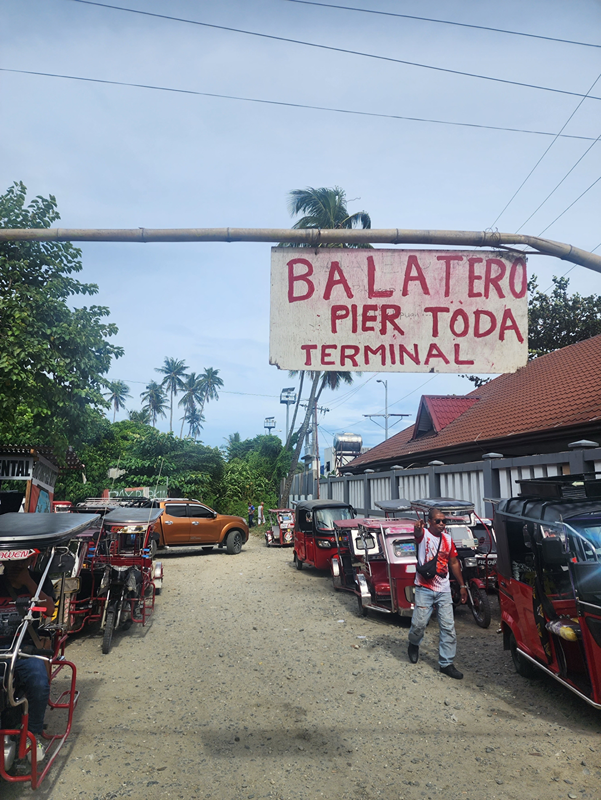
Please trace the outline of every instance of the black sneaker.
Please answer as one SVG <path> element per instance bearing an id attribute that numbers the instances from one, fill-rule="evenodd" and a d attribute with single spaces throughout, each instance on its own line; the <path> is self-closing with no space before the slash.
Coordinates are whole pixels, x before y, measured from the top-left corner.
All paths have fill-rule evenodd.
<path id="1" fill-rule="evenodd" d="M 454 665 L 455 664 L 451 664 L 445 667 L 440 667 L 440 672 L 454 679 L 460 680 L 463 679 L 463 673 L 458 670 Z"/>
<path id="2" fill-rule="evenodd" d="M 411 643 L 409 643 L 408 648 L 408 654 L 410 662 L 414 664 L 418 662 L 419 656 L 419 646 Z"/>

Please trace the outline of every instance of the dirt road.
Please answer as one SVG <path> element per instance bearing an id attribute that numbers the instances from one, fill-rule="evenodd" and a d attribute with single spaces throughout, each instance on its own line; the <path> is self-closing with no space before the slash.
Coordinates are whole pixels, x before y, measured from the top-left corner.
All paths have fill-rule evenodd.
<path id="1" fill-rule="evenodd" d="M 111 654 L 102 656 L 99 636 L 83 635 L 70 643 L 67 654 L 77 665 L 81 696 L 69 744 L 46 783 L 34 794 L 46 800 L 152 800 L 166 798 L 231 800 L 345 798 L 356 800 L 434 798 L 543 800 L 601 797 L 601 715 L 545 676 L 529 682 L 517 676 L 497 634 L 498 606 L 489 630 L 478 629 L 466 608 L 457 613 L 459 641 L 457 664 L 465 673 L 464 681 L 454 681 L 437 673 L 437 626 L 430 626 L 418 665 L 409 665 L 406 655 L 407 623 L 377 617 L 359 618 L 354 595 L 334 593 L 329 577 L 308 569 L 294 570 L 291 550 L 266 549 L 262 539 L 252 538 L 239 556 L 174 550 L 164 554 L 165 586 L 150 627 L 117 633 Z M 33 796 L 30 790 L 1 784 L 0 797 L 5 800 Z"/>

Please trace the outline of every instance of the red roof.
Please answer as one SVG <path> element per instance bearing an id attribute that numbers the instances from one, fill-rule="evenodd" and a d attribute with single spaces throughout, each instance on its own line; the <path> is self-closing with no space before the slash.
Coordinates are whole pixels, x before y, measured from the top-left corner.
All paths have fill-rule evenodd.
<path id="1" fill-rule="evenodd" d="M 516 372 L 502 375 L 463 397 L 424 397 L 420 409 L 427 408 L 432 417 L 433 429 L 428 433 L 413 437 L 419 417 L 415 424 L 350 462 L 346 467 L 352 469 L 371 464 L 447 448 L 456 448 L 462 444 L 473 443 L 486 447 L 486 442 L 596 423 L 601 431 L 601 334 L 533 360 Z"/>
<path id="2" fill-rule="evenodd" d="M 427 395 L 422 397 L 414 426 L 417 438 L 419 430 L 425 432 L 433 428 L 437 434 L 478 401 L 478 397 Z"/>

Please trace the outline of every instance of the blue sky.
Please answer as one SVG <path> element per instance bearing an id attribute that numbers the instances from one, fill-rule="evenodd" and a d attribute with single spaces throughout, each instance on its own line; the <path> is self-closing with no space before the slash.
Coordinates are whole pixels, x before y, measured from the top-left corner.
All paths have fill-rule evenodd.
<path id="1" fill-rule="evenodd" d="M 21 179 L 33 195 L 56 195 L 64 227 L 288 227 L 287 193 L 295 188 L 338 185 L 346 189 L 350 211 L 367 210 L 374 227 L 488 229 L 552 140 L 548 137 L 366 117 L 0 72 L 0 99 L 4 108 L 0 168 L 2 189 Z M 579 104 L 578 97 L 492 82 L 60 0 L 4 0 L 0 30 L 1 67 L 48 72 L 306 104 L 558 132 Z M 218 446 L 234 430 L 246 438 L 263 431 L 263 418 L 274 415 L 281 432 L 286 418 L 278 392 L 295 381 L 268 364 L 269 292 L 269 245 L 256 244 L 90 244 L 83 245 L 84 279 L 99 284 L 97 301 L 110 307 L 126 355 L 114 364 L 110 377 L 126 380 L 134 396 L 131 408 L 165 356 L 182 358 L 197 373 L 207 366 L 219 369 L 225 384 L 220 400 L 207 406 L 204 442 Z M 586 94 L 601 71 L 601 50 L 496 33 L 274 0 L 169 0 L 123 0 L 123 6 Z M 601 27 L 601 4 L 595 0 L 511 2 L 356 0 L 357 7 L 440 18 L 592 43 Z M 382 430 L 361 415 L 383 410 L 384 391 L 376 375 L 364 374 L 351 391 L 323 395 L 323 404 L 332 410 L 322 418 L 321 445 L 328 445 L 330 434 L 346 430 L 362 434 L 367 445 L 381 442 Z M 591 144 L 577 139 L 559 139 L 495 225 L 504 232 L 518 229 Z M 601 243 L 599 215 L 600 182 L 546 231 L 545 236 L 590 250 Z M 414 415 L 421 393 L 466 393 L 473 385 L 456 375 L 388 374 L 390 410 Z M 522 231 L 537 235 L 601 174 L 601 145 L 596 145 Z M 599 136 L 599 100 L 586 99 L 563 132 L 591 137 Z M 572 266 L 551 258 L 532 257 L 529 264 L 543 289 Z M 601 276 L 577 266 L 569 274 L 573 291 L 601 293 Z M 591 94 L 601 95 L 601 80 Z"/>

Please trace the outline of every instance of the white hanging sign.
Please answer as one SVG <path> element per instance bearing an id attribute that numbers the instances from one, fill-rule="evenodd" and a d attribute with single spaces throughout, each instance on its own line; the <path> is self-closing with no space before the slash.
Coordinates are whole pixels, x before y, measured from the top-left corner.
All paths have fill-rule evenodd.
<path id="1" fill-rule="evenodd" d="M 525 258 L 503 252 L 381 249 L 303 248 L 272 248 L 271 282 L 270 362 L 283 369 L 327 371 L 499 373 L 512 372 L 528 362 L 527 272 Z"/>

